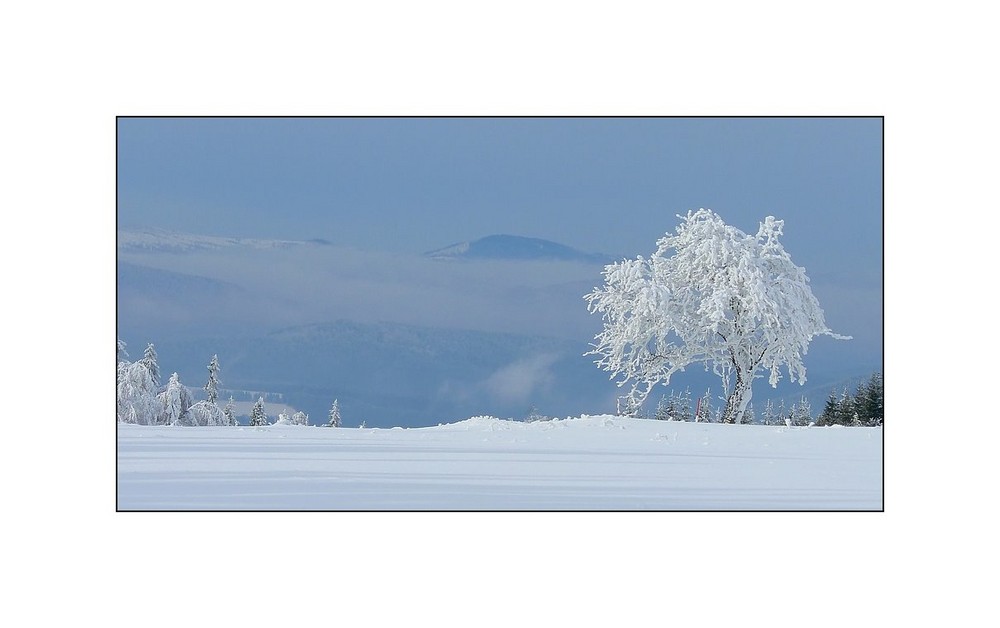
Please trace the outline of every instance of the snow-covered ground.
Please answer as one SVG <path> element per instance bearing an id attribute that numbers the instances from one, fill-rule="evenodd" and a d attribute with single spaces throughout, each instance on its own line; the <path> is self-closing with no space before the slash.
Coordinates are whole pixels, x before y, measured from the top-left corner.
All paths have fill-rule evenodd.
<path id="1" fill-rule="evenodd" d="M 118 426 L 118 510 L 666 510 L 882 510 L 882 430 L 878 428 L 812 428 L 681 423 L 606 416 L 587 416 L 571 419 L 524 423 L 480 417 L 438 427 L 378 429 L 289 426 L 210 428 Z"/>

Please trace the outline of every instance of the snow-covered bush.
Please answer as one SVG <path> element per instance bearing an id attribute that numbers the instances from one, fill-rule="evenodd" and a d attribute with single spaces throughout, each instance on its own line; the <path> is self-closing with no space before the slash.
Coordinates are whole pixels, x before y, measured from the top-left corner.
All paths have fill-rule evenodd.
<path id="1" fill-rule="evenodd" d="M 217 404 L 206 401 L 199 401 L 191 406 L 187 413 L 188 420 L 186 424 L 197 426 L 217 426 L 228 425 L 227 419 L 222 409 L 219 408 Z"/>
<path id="2" fill-rule="evenodd" d="M 605 285 L 586 295 L 589 312 L 603 314 L 604 327 L 588 355 L 599 356 L 595 363 L 619 379 L 619 386 L 630 382 L 633 407 L 642 403 L 656 383 L 669 383 L 671 375 L 694 363 L 701 363 L 722 377 L 728 396 L 721 419 L 730 424 L 741 417 L 752 396 L 752 382 L 759 370 L 769 371 L 771 386 L 777 386 L 780 366 L 786 366 L 790 381 L 805 383 L 805 369 L 802 359 L 813 336 L 828 335 L 845 340 L 827 327 L 820 306 L 810 290 L 804 269 L 794 264 L 779 242 L 784 222 L 767 216 L 754 237 L 724 223 L 718 215 L 705 208 L 684 216 L 674 235 L 668 234 L 659 240 L 657 251 L 648 259 L 638 258 L 609 265 L 604 270 Z"/>

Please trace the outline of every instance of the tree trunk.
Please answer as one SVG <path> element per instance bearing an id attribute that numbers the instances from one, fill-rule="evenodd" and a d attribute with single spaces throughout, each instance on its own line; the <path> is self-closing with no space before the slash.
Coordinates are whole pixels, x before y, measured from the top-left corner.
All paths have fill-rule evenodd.
<path id="1" fill-rule="evenodd" d="M 740 369 L 736 369 L 736 381 L 733 390 L 727 399 L 722 418 L 722 423 L 739 423 L 752 397 L 752 373 L 746 373 Z"/>

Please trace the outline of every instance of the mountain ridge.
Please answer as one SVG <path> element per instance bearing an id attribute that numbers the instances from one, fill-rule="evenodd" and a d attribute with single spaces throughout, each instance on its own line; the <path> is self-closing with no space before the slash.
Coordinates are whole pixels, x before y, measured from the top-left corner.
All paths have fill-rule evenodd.
<path id="1" fill-rule="evenodd" d="M 475 240 L 456 243 L 437 249 L 425 252 L 424 256 L 431 259 L 444 261 L 455 260 L 516 260 L 537 261 L 542 260 L 569 261 L 598 264 L 611 263 L 615 257 L 601 253 L 588 253 L 550 240 L 506 234 L 494 234 Z"/>

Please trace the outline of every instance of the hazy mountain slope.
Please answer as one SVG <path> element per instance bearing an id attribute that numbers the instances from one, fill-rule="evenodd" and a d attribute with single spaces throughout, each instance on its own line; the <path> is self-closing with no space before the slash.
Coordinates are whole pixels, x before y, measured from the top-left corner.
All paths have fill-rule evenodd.
<path id="1" fill-rule="evenodd" d="M 334 397 L 340 400 L 346 425 L 356 425 L 364 419 L 370 426 L 421 425 L 488 412 L 503 416 L 523 417 L 533 404 L 543 411 L 566 413 L 594 407 L 609 408 L 614 389 L 583 354 L 587 345 L 540 337 L 382 323 L 368 324 L 340 321 L 333 323 L 297 327 L 259 336 L 223 337 L 156 343 L 162 369 L 179 372 L 187 386 L 201 387 L 210 355 L 218 353 L 222 367 L 222 384 L 227 388 L 281 392 L 286 402 L 309 413 L 312 423 L 322 423 Z"/>
<path id="2" fill-rule="evenodd" d="M 614 260 L 611 256 L 597 253 L 586 253 L 562 244 L 543 239 L 509 235 L 492 235 L 473 241 L 459 243 L 425 253 L 427 257 L 439 260 L 480 259 L 533 260 L 548 260 L 571 261 L 598 264 L 606 264 Z"/>

